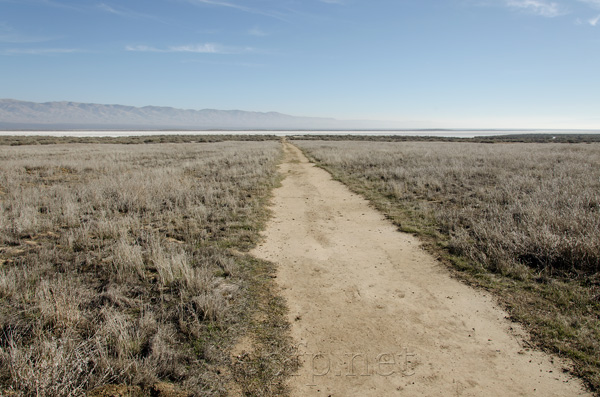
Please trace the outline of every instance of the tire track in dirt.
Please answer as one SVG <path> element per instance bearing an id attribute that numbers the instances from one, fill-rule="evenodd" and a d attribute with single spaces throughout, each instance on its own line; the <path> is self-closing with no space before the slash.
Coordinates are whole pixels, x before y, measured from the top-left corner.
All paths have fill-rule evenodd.
<path id="1" fill-rule="evenodd" d="M 505 319 L 506 315 L 485 292 L 475 290 L 450 277 L 449 271 L 423 250 L 415 237 L 401 233 L 366 201 L 332 179 L 328 173 L 310 163 L 297 147 L 284 142 L 285 158 L 279 169 L 285 177 L 280 188 L 275 190 L 272 206 L 273 216 L 265 232 L 265 241 L 251 253 L 256 256 L 276 263 L 278 267 L 277 282 L 290 308 L 289 319 L 292 324 L 292 335 L 297 342 L 302 366 L 297 376 L 291 378 L 289 384 L 292 396 L 381 396 L 386 395 L 469 396 L 500 395 L 504 396 L 533 395 L 545 396 L 586 395 L 581 383 L 562 371 L 570 364 L 528 348 L 521 343 L 523 333 L 518 326 Z"/>

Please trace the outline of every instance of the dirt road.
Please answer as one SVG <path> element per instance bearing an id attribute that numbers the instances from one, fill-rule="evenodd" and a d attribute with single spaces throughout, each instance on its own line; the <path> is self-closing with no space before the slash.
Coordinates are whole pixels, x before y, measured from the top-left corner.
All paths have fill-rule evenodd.
<path id="1" fill-rule="evenodd" d="M 332 180 L 329 174 L 310 163 L 295 146 L 285 143 L 285 159 L 279 170 L 286 176 L 281 187 L 275 190 L 273 202 L 274 215 L 265 232 L 265 242 L 252 252 L 258 257 L 275 262 L 278 266 L 277 280 L 290 309 L 293 336 L 298 344 L 303 364 L 297 376 L 291 378 L 290 387 L 294 396 L 379 396 L 403 395 L 452 396 L 518 395 L 561 396 L 585 395 L 580 382 L 563 373 L 566 364 L 541 353 L 527 349 L 521 340 L 519 327 L 505 319 L 506 314 L 495 305 L 492 298 L 451 278 L 448 271 L 421 248 L 418 240 L 410 235 L 400 233 L 362 198 L 352 193 L 343 185 Z"/>

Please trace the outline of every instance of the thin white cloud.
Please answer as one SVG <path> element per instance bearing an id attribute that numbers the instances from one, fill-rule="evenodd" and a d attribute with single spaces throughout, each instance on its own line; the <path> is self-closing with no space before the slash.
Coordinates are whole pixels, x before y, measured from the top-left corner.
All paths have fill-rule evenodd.
<path id="1" fill-rule="evenodd" d="M 253 11 L 253 9 L 233 3 L 223 1 L 213 0 L 190 0 L 191 3 L 195 3 L 198 4 L 198 3 L 211 5 L 224 7 L 237 9 L 242 11 L 251 12 Z"/>
<path id="2" fill-rule="evenodd" d="M 182 63 L 204 64 L 209 65 L 232 66 L 238 66 L 250 68 L 264 68 L 270 66 L 270 65 L 262 63 L 238 62 L 209 61 L 205 60 L 194 59 L 192 60 L 183 60 Z"/>
<path id="3" fill-rule="evenodd" d="M 189 3 L 197 5 L 208 5 L 229 8 L 248 13 L 256 14 L 278 19 L 283 21 L 287 21 L 285 17 L 282 13 L 271 11 L 265 11 L 255 8 L 248 7 L 237 4 L 232 2 L 217 0 L 187 0 Z"/>
<path id="4" fill-rule="evenodd" d="M 105 3 L 100 3 L 95 6 L 99 9 L 103 11 L 117 16 L 126 18 L 143 19 L 148 19 L 157 20 L 161 22 L 160 18 L 150 15 L 136 12 L 125 8 L 117 7 L 112 6 Z"/>
<path id="5" fill-rule="evenodd" d="M 321 2 L 331 4 L 344 4 L 344 0 L 320 0 Z"/>
<path id="6" fill-rule="evenodd" d="M 26 3 L 30 4 L 43 5 L 52 7 L 70 9 L 75 10 L 79 10 L 79 8 L 56 1 L 48 0 L 0 0 L 0 2 L 9 3 Z"/>
<path id="7" fill-rule="evenodd" d="M 217 44 L 209 43 L 204 44 L 187 45 L 179 46 L 169 47 L 170 52 L 177 52 L 198 53 L 210 53 L 214 54 L 221 53 L 226 53 L 226 50 Z"/>
<path id="8" fill-rule="evenodd" d="M 597 26 L 600 22 L 600 15 L 587 19 L 577 18 L 576 23 L 577 24 L 579 25 L 588 24 L 591 26 Z M 600 0 L 579 0 L 580 3 L 583 3 L 594 9 L 600 9 Z"/>
<path id="9" fill-rule="evenodd" d="M 97 5 L 98 8 L 109 13 L 120 16 L 129 16 L 123 11 L 117 10 L 114 8 L 104 3 L 101 3 Z"/>
<path id="10" fill-rule="evenodd" d="M 543 0 L 506 0 L 506 4 L 508 7 L 537 15 L 551 18 L 559 16 L 564 14 L 565 12 L 559 4 L 555 2 L 550 2 Z"/>
<path id="11" fill-rule="evenodd" d="M 38 43 L 50 41 L 57 39 L 54 37 L 44 37 L 30 36 L 22 33 L 16 30 L 11 26 L 5 23 L 0 22 L 0 43 L 24 44 L 25 43 Z"/>
<path id="12" fill-rule="evenodd" d="M 254 27 L 248 31 L 248 35 L 249 34 L 253 36 L 262 37 L 268 36 L 268 33 L 265 32 L 258 27 Z"/>
<path id="13" fill-rule="evenodd" d="M 5 55 L 48 55 L 65 54 L 78 53 L 83 51 L 78 49 L 58 48 L 39 48 L 35 49 L 33 48 L 29 49 L 19 48 L 9 49 L 3 50 L 0 54 Z"/>
<path id="14" fill-rule="evenodd" d="M 133 46 L 129 45 L 125 47 L 126 51 L 137 52 L 167 52 L 169 51 L 159 49 L 154 47 L 143 45 L 139 45 Z"/>
<path id="15" fill-rule="evenodd" d="M 595 8 L 600 8 L 600 0 L 579 0 L 579 1 L 589 5 Z"/>
<path id="16" fill-rule="evenodd" d="M 199 44 L 175 46 L 171 46 L 164 48 L 160 48 L 144 45 L 130 46 L 126 46 L 126 51 L 137 52 L 173 53 L 191 53 L 214 54 L 238 54 L 242 53 L 253 52 L 255 49 L 248 47 L 243 48 L 235 47 L 228 47 L 213 43 L 205 43 L 203 44 Z"/>
<path id="17" fill-rule="evenodd" d="M 61 2 L 52 0 L 37 0 L 36 3 L 40 3 L 47 6 L 58 8 L 68 9 L 73 10 L 80 11 L 83 9 L 69 4 L 65 4 Z"/>

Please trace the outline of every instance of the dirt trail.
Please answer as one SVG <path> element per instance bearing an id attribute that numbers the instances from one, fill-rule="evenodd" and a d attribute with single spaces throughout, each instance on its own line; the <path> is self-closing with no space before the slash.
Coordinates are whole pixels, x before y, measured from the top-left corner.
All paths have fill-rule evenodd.
<path id="1" fill-rule="evenodd" d="M 505 319 L 506 314 L 495 305 L 492 298 L 451 278 L 448 271 L 421 248 L 419 241 L 411 235 L 401 233 L 366 201 L 332 179 L 329 174 L 310 163 L 295 146 L 285 143 L 285 159 L 279 170 L 286 176 L 281 187 L 275 190 L 273 202 L 274 215 L 265 232 L 265 242 L 252 252 L 255 256 L 275 262 L 278 266 L 277 281 L 290 309 L 293 336 L 298 344 L 303 365 L 298 374 L 290 380 L 293 396 L 379 396 L 402 395 L 452 396 L 517 395 L 562 396 L 585 395 L 580 381 L 562 372 L 566 364 L 541 353 L 527 349 L 521 342 L 519 327 Z"/>

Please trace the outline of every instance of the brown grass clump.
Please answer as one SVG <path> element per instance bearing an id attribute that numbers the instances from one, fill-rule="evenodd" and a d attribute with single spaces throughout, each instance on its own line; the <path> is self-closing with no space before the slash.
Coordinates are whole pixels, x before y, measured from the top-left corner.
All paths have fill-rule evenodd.
<path id="1" fill-rule="evenodd" d="M 119 145 L 102 144 L 0 147 L 0 394 L 66 396 L 104 393 L 98 386 L 110 385 L 153 395 L 155 388 L 169 389 L 176 385 L 175 395 L 224 395 L 226 382 L 235 380 L 228 352 L 235 338 L 249 331 L 253 313 L 260 309 L 255 301 L 256 289 L 269 294 L 269 283 L 256 279 L 255 272 L 265 273 L 264 264 L 254 262 L 241 252 L 250 248 L 259 238 L 258 231 L 266 215 L 264 207 L 271 188 L 277 183 L 276 164 L 281 149 L 276 142 L 234 142 L 203 144 Z M 271 339 L 286 347 L 282 326 Z M 273 382 L 263 376 L 259 382 Z"/>
<path id="2" fill-rule="evenodd" d="M 497 291 L 514 318 L 524 323 L 543 347 L 566 355 L 576 360 L 577 370 L 596 391 L 600 389 L 600 146 L 596 144 L 493 144 L 424 142 L 397 143 L 297 141 L 298 145 L 337 178 L 368 198 L 405 231 L 419 234 L 428 241 L 431 248 L 457 266 L 470 281 Z"/>

